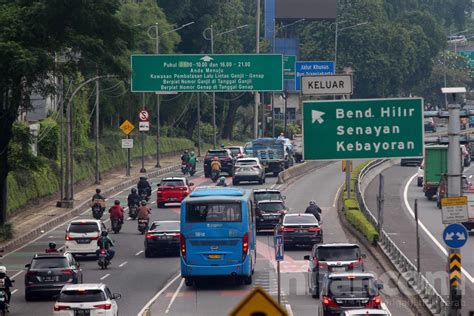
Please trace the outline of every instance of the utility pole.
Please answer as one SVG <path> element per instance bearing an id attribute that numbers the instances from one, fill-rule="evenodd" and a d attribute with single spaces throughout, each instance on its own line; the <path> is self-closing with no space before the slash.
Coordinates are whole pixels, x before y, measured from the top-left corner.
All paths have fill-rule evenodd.
<path id="1" fill-rule="evenodd" d="M 271 100 L 272 114 L 272 136 L 274 139 L 275 135 L 275 117 L 274 102 L 275 94 L 273 90 L 272 92 Z M 273 19 L 273 27 L 272 46 L 272 53 L 275 53 L 276 35 L 276 21 L 277 20 Z"/>
<path id="2" fill-rule="evenodd" d="M 217 147 L 217 137 L 216 132 L 217 134 L 216 127 L 216 100 L 215 93 L 213 90 L 212 95 L 212 111 L 213 131 L 213 148 L 216 149 Z M 214 32 L 213 25 L 210 26 L 211 33 L 210 31 L 211 41 L 211 54 L 214 54 Z"/>
<path id="3" fill-rule="evenodd" d="M 141 133 L 140 131 L 141 137 L 141 166 L 140 173 L 146 173 L 146 171 L 144 161 L 144 149 L 145 135 L 143 131 Z M 146 94 L 142 93 L 142 109 L 145 109 L 145 95 Z"/>
<path id="4" fill-rule="evenodd" d="M 156 92 L 156 100 L 157 104 L 156 106 L 157 116 L 157 120 L 156 124 L 157 126 L 156 147 L 156 168 L 160 168 L 161 167 L 160 162 L 160 94 Z M 156 32 L 155 33 L 155 52 L 158 56 L 159 52 L 159 30 L 158 23 L 155 23 Z"/>
<path id="5" fill-rule="evenodd" d="M 131 149 L 129 148 L 127 148 L 127 159 L 126 172 L 126 176 L 130 176 L 131 162 Z M 132 115 L 131 110 L 132 106 L 131 99 L 131 91 L 129 88 L 128 93 L 128 118 L 131 119 Z M 126 139 L 130 139 L 130 134 L 128 134 Z"/>
<path id="6" fill-rule="evenodd" d="M 100 184 L 100 180 L 99 161 L 99 141 L 100 143 L 99 134 L 99 122 L 100 116 L 99 118 L 100 113 L 99 98 L 99 79 L 96 79 L 96 118 L 95 122 L 96 142 L 96 148 L 95 175 L 95 184 Z"/>
<path id="7" fill-rule="evenodd" d="M 59 112 L 60 110 L 60 201 L 63 201 L 65 198 L 65 186 L 64 153 L 64 78 L 65 77 L 61 76 L 61 85 L 60 89 L 61 89 L 60 107 Z M 58 205 L 57 206 L 61 207 L 61 202 L 60 202 L 56 204 Z"/>
<path id="8" fill-rule="evenodd" d="M 256 27 L 256 54 L 260 54 L 260 47 L 259 49 L 260 41 L 260 13 L 261 1 L 257 0 Z M 254 138 L 258 138 L 258 110 L 259 96 L 259 92 L 255 91 L 254 94 L 254 103 L 255 101 L 254 108 Z"/>
<path id="9" fill-rule="evenodd" d="M 200 157 L 201 155 L 201 131 L 200 127 L 201 123 L 201 118 L 200 99 L 200 93 L 197 93 L 197 125 L 198 143 L 198 155 L 196 156 Z"/>

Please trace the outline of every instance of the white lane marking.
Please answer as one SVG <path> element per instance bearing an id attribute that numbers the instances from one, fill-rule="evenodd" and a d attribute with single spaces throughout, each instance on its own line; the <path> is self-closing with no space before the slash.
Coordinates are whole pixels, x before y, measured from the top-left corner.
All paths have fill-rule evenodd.
<path id="1" fill-rule="evenodd" d="M 16 289 L 12 291 L 11 294 L 11 295 L 15 294 L 18 290 L 19 289 Z"/>
<path id="2" fill-rule="evenodd" d="M 148 301 L 144 307 L 142 308 L 138 314 L 138 316 L 143 316 L 143 315 L 146 309 L 147 310 L 163 293 L 163 292 L 167 290 L 169 286 L 171 286 L 177 279 L 181 277 L 181 274 L 178 274 L 159 291 L 152 299 Z"/>
<path id="3" fill-rule="evenodd" d="M 121 267 L 125 266 L 128 262 L 126 261 L 124 262 L 123 263 L 118 266 Z"/>
<path id="4" fill-rule="evenodd" d="M 290 304 L 285 304 L 285 306 L 288 316 L 292 316 L 294 315 Z"/>
<path id="5" fill-rule="evenodd" d="M 152 201 L 151 203 L 152 205 L 156 203 L 156 201 Z"/>
<path id="6" fill-rule="evenodd" d="M 342 189 L 344 185 L 345 184 L 341 184 L 341 185 L 338 189 L 334 198 L 333 205 L 332 205 L 334 209 L 337 205 L 337 203 L 340 192 Z"/>
<path id="7" fill-rule="evenodd" d="M 106 278 L 110 276 L 110 274 L 108 274 L 104 275 L 104 276 L 100 278 L 100 280 L 104 280 Z"/>
<path id="8" fill-rule="evenodd" d="M 10 278 L 13 279 L 18 276 L 24 272 L 24 270 L 21 270 L 15 274 Z"/>
<path id="9" fill-rule="evenodd" d="M 385 303 L 381 303 L 382 310 L 386 310 L 384 311 L 388 312 L 388 315 L 392 315 L 390 311 Z"/>
<path id="10" fill-rule="evenodd" d="M 180 283 L 177 289 L 173 295 L 167 308 L 165 311 L 165 314 L 168 314 L 169 311 L 176 298 L 182 287 L 184 283 L 184 278 L 183 278 Z"/>
<path id="11" fill-rule="evenodd" d="M 444 255 L 448 256 L 448 253 L 443 245 L 439 242 L 438 241 L 421 221 L 422 220 L 418 219 L 418 222 L 420 226 L 423 230 L 433 242 L 442 252 Z M 408 198 L 408 189 L 411 183 L 417 175 L 418 174 L 414 174 L 407 182 L 405 186 L 403 196 L 404 194 L 404 202 L 406 207 L 413 218 L 415 218 L 415 216 L 414 212 L 409 203 Z M 474 283 L 474 278 L 463 268 L 461 268 L 462 273 L 468 278 L 471 283 Z"/>
<path id="12" fill-rule="evenodd" d="M 276 187 L 277 185 L 278 184 L 273 184 L 270 188 L 272 189 Z"/>
<path id="13" fill-rule="evenodd" d="M 145 251 L 142 250 L 138 252 L 134 255 L 137 256 L 138 256 Z"/>

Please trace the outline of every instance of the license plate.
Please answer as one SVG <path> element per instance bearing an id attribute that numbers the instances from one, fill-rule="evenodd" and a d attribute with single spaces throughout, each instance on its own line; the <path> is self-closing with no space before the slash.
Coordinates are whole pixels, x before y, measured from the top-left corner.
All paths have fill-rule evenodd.
<path id="1" fill-rule="evenodd" d="M 83 239 L 76 239 L 77 243 L 80 244 L 85 244 L 90 243 L 90 239 L 86 238 L 81 238 Z"/>
<path id="2" fill-rule="evenodd" d="M 221 257 L 221 255 L 215 254 L 212 254 L 208 255 L 208 258 L 211 259 L 220 259 Z"/>
<path id="3" fill-rule="evenodd" d="M 335 272 L 341 272 L 346 270 L 345 267 L 333 267 L 331 270 Z"/>
<path id="4" fill-rule="evenodd" d="M 86 310 L 83 309 L 79 310 L 75 310 L 74 316 L 90 316 L 90 310 Z"/>
<path id="5" fill-rule="evenodd" d="M 308 230 L 301 229 L 297 231 L 300 233 L 306 233 L 307 231 Z"/>
<path id="6" fill-rule="evenodd" d="M 170 198 L 169 201 L 177 201 L 177 198 Z"/>
<path id="7" fill-rule="evenodd" d="M 44 278 L 43 276 L 43 281 L 48 282 L 53 282 L 57 280 L 57 277 L 55 276 L 45 276 Z"/>

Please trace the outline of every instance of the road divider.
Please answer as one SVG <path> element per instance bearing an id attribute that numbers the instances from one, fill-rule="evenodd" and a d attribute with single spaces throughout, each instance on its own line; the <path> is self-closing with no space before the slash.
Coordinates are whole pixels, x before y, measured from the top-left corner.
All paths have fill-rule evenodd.
<path id="1" fill-rule="evenodd" d="M 305 162 L 297 164 L 279 173 L 278 177 L 277 184 L 282 184 L 293 178 L 303 175 L 315 169 L 318 169 L 334 162 L 330 161 L 305 161 Z"/>

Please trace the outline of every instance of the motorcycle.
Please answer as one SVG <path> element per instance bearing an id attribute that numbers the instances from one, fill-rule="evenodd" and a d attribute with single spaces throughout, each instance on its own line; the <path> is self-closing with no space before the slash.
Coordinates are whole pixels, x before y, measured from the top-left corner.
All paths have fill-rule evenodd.
<path id="1" fill-rule="evenodd" d="M 146 191 L 141 191 L 139 195 L 140 195 L 140 200 L 143 201 L 143 200 L 148 201 L 150 197 Z"/>
<path id="2" fill-rule="evenodd" d="M 101 269 L 107 269 L 107 267 L 110 263 L 110 261 L 108 257 L 108 253 L 107 250 L 103 249 L 100 249 L 98 259 L 98 264 Z"/>
<path id="3" fill-rule="evenodd" d="M 183 174 L 184 175 L 185 175 L 190 172 L 190 169 L 188 164 L 184 161 L 183 160 L 181 166 L 181 170 Z"/>
<path id="4" fill-rule="evenodd" d="M 111 221 L 112 229 L 115 234 L 118 234 L 120 231 L 122 227 L 122 223 L 121 220 L 117 219 L 115 219 Z"/>
<path id="5" fill-rule="evenodd" d="M 190 177 L 191 176 L 192 176 L 196 173 L 196 169 L 194 165 L 193 167 L 192 164 L 189 168 Z"/>
<path id="6" fill-rule="evenodd" d="M 102 218 L 103 214 L 104 211 L 102 207 L 99 203 L 95 203 L 92 207 L 92 213 L 94 218 L 98 220 L 100 220 Z"/>
<path id="7" fill-rule="evenodd" d="M 139 219 L 138 222 L 138 229 L 141 234 L 143 234 L 147 231 L 148 227 L 148 221 L 145 219 Z"/>
<path id="8" fill-rule="evenodd" d="M 220 172 L 218 171 L 213 170 L 211 173 L 211 178 L 214 183 L 217 182 L 218 178 L 219 180 Z"/>
<path id="9" fill-rule="evenodd" d="M 138 212 L 138 205 L 136 204 L 131 204 L 129 208 L 129 215 L 132 220 L 135 220 L 137 218 Z"/>

